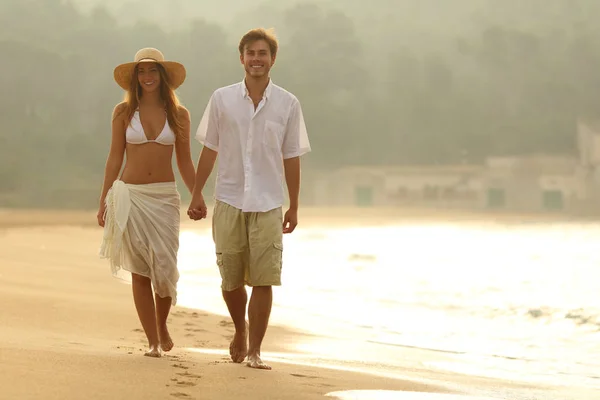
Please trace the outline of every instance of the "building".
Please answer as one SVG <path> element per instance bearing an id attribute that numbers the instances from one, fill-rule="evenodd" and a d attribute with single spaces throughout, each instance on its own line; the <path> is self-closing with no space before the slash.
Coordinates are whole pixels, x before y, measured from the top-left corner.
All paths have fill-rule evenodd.
<path id="1" fill-rule="evenodd" d="M 482 166 L 475 166 L 459 165 L 457 166 L 415 166 L 409 167 L 353 166 L 320 173 L 313 182 L 314 186 L 313 200 L 316 205 L 329 206 L 361 207 L 380 206 L 409 206 L 474 207 L 478 202 L 478 194 L 480 190 Z"/>
<path id="2" fill-rule="evenodd" d="M 490 209 L 504 209 L 527 212 L 544 211 L 557 211 L 569 209 L 578 205 L 580 200 L 583 195 L 577 173 L 579 161 L 576 157 L 547 155 L 533 155 L 529 156 L 496 158 L 489 158 L 486 163 L 482 189 L 483 193 L 481 206 Z"/>
<path id="3" fill-rule="evenodd" d="M 600 213 L 600 122 L 594 123 L 579 121 L 577 127 L 578 154 L 568 155 L 531 154 L 522 156 L 490 157 L 481 165 L 389 166 L 350 166 L 328 171 L 313 172 L 303 183 L 304 203 L 321 206 L 364 207 L 422 207 L 499 210 L 523 212 L 541 212 Z"/>

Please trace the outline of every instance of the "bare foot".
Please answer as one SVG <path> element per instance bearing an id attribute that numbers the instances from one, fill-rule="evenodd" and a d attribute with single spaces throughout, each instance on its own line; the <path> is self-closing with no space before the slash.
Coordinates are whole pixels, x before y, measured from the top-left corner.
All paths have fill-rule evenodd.
<path id="1" fill-rule="evenodd" d="M 230 344 L 229 350 L 232 361 L 236 363 L 242 363 L 246 357 L 248 348 L 247 344 L 248 326 L 246 322 L 246 328 L 244 332 L 236 332 L 233 339 Z"/>
<path id="2" fill-rule="evenodd" d="M 247 366 L 251 368 L 266 370 L 270 370 L 273 368 L 263 362 L 258 354 L 252 354 L 254 355 L 249 355 L 248 358 Z"/>
<path id="3" fill-rule="evenodd" d="M 163 351 L 167 352 L 171 350 L 173 348 L 174 344 L 167 328 L 166 323 L 164 326 L 159 328 L 158 330 L 160 343 L 160 347 L 161 347 Z"/>
<path id="4" fill-rule="evenodd" d="M 144 356 L 156 358 L 160 358 L 162 356 L 162 352 L 160 346 L 151 346 L 149 350 L 144 353 Z"/>

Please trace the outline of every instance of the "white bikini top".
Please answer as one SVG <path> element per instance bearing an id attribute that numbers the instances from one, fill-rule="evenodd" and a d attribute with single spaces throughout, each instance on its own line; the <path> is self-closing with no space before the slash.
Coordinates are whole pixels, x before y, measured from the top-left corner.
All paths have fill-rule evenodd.
<path id="1" fill-rule="evenodd" d="M 174 145 L 176 140 L 175 135 L 166 119 L 163 129 L 156 139 L 152 140 L 148 140 L 143 128 L 139 115 L 139 111 L 137 109 L 126 131 L 126 142 L 133 144 L 156 143 L 164 145 Z"/>

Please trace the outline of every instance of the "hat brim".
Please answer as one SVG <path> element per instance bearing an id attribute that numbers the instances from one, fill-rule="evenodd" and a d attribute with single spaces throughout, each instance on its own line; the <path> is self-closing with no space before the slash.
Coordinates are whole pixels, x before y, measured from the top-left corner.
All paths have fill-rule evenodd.
<path id="1" fill-rule="evenodd" d="M 166 72 L 167 78 L 172 89 L 176 89 L 183 84 L 186 78 L 186 68 L 180 63 L 172 61 L 165 61 L 141 60 L 143 61 L 126 63 L 119 65 L 114 69 L 114 78 L 118 85 L 125 90 L 129 90 L 131 85 L 132 77 L 136 67 L 140 63 L 151 62 L 159 64 L 163 66 Z"/>

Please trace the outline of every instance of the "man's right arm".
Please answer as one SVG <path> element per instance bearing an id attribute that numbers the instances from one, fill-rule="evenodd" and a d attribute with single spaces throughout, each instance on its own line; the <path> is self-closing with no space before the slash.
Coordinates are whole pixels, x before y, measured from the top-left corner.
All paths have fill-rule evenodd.
<path id="1" fill-rule="evenodd" d="M 218 153 L 219 141 L 219 120 L 220 116 L 219 103 L 219 94 L 217 91 L 212 94 L 206 107 L 195 136 L 197 141 L 201 143 L 206 149 L 206 147 Z"/>
<path id="2" fill-rule="evenodd" d="M 218 153 L 219 139 L 219 114 L 217 94 L 216 91 L 211 97 L 205 110 L 196 134 L 196 138 L 203 146 L 197 166 L 195 180 L 190 209 L 194 209 L 198 208 L 198 211 L 202 211 L 203 217 L 205 216 L 205 203 L 202 194 L 205 185 L 214 167 Z"/>
<path id="3" fill-rule="evenodd" d="M 217 157 L 218 153 L 210 148 L 205 146 L 202 150 L 198 162 L 193 193 L 193 199 L 201 195 L 205 185 L 214 167 Z"/>

